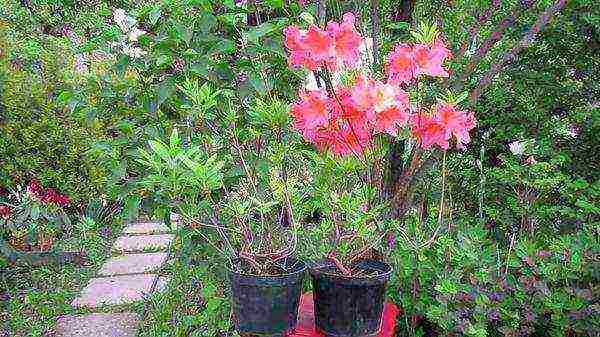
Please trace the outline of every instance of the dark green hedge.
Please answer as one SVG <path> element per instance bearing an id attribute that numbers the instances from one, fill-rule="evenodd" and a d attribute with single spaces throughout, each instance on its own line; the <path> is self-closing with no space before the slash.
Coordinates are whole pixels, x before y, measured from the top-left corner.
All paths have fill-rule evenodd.
<path id="1" fill-rule="evenodd" d="M 103 172 L 92 162 L 86 159 L 85 153 L 93 142 L 101 136 L 101 132 L 81 123 L 71 114 L 70 110 L 60 108 L 57 97 L 65 83 L 73 77 L 69 70 L 72 66 L 71 52 L 61 45 L 61 41 L 44 41 L 44 47 L 38 57 L 33 58 L 21 57 L 10 49 L 6 39 L 0 39 L 6 43 L 0 50 L 8 51 L 0 61 L 0 185 L 9 186 L 34 178 L 38 179 L 46 186 L 52 186 L 67 194 L 75 201 L 83 201 L 102 190 Z M 19 46 L 21 41 L 15 41 L 14 45 Z"/>

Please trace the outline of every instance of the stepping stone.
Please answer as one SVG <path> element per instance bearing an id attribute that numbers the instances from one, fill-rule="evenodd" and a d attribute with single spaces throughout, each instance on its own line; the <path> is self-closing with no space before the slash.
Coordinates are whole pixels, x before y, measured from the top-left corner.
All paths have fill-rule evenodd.
<path id="1" fill-rule="evenodd" d="M 140 223 L 135 223 L 130 225 L 124 229 L 123 234 L 159 234 L 170 233 L 171 229 L 162 222 L 144 222 Z"/>
<path id="2" fill-rule="evenodd" d="M 139 323 L 139 316 L 134 313 L 93 313 L 88 315 L 77 316 L 71 315 L 67 316 L 63 316 L 59 318 L 55 327 L 55 337 L 137 337 L 137 327 Z"/>
<path id="3" fill-rule="evenodd" d="M 91 279 L 87 286 L 82 290 L 81 295 L 72 302 L 72 306 L 77 307 L 83 307 L 96 308 L 105 305 L 120 305 L 135 302 L 144 299 L 149 293 L 153 284 L 157 277 L 157 274 L 138 274 L 136 275 L 124 275 Z M 159 279 L 156 284 L 162 284 L 167 281 Z M 164 290 L 164 286 L 157 289 Z"/>
<path id="4" fill-rule="evenodd" d="M 174 234 L 162 234 L 158 235 L 149 235 L 127 236 L 120 236 L 115 242 L 113 246 L 113 252 L 137 252 L 155 250 L 164 250 L 168 249 L 170 244 L 174 238 Z"/>
<path id="5" fill-rule="evenodd" d="M 169 255 L 165 252 L 160 252 L 156 253 L 128 254 L 127 255 L 115 256 L 106 261 L 97 274 L 100 276 L 108 276 L 154 272 L 158 270 L 166 260 Z"/>

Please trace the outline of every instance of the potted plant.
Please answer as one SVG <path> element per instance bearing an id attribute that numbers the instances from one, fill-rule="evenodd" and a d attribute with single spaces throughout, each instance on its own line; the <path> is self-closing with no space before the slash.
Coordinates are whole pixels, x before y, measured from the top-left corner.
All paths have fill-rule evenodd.
<path id="1" fill-rule="evenodd" d="M 64 209 L 70 205 L 70 198 L 50 188 L 43 188 L 36 180 L 32 180 L 25 188 L 19 186 L 10 193 L 5 202 L 0 202 L 0 227 L 11 245 L 16 249 L 22 251 L 31 251 L 46 252 L 52 248 L 56 236 L 62 228 L 70 223 L 69 219 Z"/>
<path id="2" fill-rule="evenodd" d="M 385 159 L 386 148 L 392 140 L 399 138 L 408 140 L 410 151 L 426 151 L 437 145 L 445 150 L 454 139 L 459 146 L 469 142 L 469 130 L 474 127 L 474 114 L 457 109 L 458 100 L 452 94 L 436 101 L 430 94 L 431 78 L 449 76 L 442 63 L 451 56 L 435 26 L 424 25 L 414 34 L 414 43 L 399 43 L 388 56 L 384 75 L 368 64 L 371 45 L 355 30 L 355 15 L 346 13 L 341 23 L 330 21 L 324 29 L 311 23 L 306 30 L 292 25 L 284 30 L 290 65 L 310 70 L 306 86 L 300 89 L 298 101 L 290 108 L 294 126 L 319 152 L 313 156 L 313 204 L 315 216 L 307 221 L 305 233 L 308 238 L 306 244 L 316 257 L 325 257 L 310 268 L 312 280 L 317 328 L 329 336 L 373 336 L 379 332 L 387 282 L 392 269 L 374 249 L 384 241 L 393 227 L 403 221 L 389 216 L 391 203 L 384 198 L 386 191 L 381 166 Z M 405 180 L 413 177 L 398 177 Z"/>
<path id="3" fill-rule="evenodd" d="M 299 142 L 291 142 L 289 137 L 297 137 L 295 132 L 287 132 L 289 123 L 288 107 L 274 99 L 267 102 L 257 100 L 246 114 L 238 115 L 230 106 L 222 121 L 212 120 L 213 137 L 207 138 L 207 133 L 202 133 L 203 141 L 191 140 L 185 145 L 181 144 L 178 133 L 174 130 L 168 144 L 159 140 L 150 142 L 149 150 L 140 150 L 140 162 L 149 169 L 149 174 L 142 182 L 147 190 L 160 190 L 170 198 L 170 203 L 192 236 L 199 237 L 213 247 L 227 262 L 234 325 L 241 334 L 278 335 L 296 326 L 299 301 L 307 265 L 295 255 L 297 243 L 296 206 L 300 201 L 300 189 L 302 182 L 298 175 L 303 172 L 301 163 L 294 160 L 291 148 Z M 238 125 L 237 119 L 245 118 L 248 123 Z M 216 143 L 231 144 L 229 147 L 212 146 Z"/>

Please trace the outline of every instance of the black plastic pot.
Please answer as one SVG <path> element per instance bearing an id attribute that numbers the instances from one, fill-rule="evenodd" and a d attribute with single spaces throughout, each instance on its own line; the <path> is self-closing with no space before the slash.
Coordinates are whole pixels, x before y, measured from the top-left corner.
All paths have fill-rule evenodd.
<path id="1" fill-rule="evenodd" d="M 378 334 L 381 328 L 381 321 L 385 298 L 386 286 L 392 271 L 391 265 L 382 262 L 372 261 L 363 261 L 354 266 L 368 272 L 369 276 L 361 277 L 347 277 L 340 275 L 335 266 L 326 260 L 311 266 L 310 273 L 312 278 L 313 292 L 315 307 L 315 319 L 317 328 L 327 336 L 344 337 L 359 337 L 374 336 Z"/>
<path id="2" fill-rule="evenodd" d="M 280 275 L 268 276 L 250 275 L 232 271 L 229 272 L 235 328 L 242 334 L 269 335 L 280 334 L 295 327 L 297 321 L 298 307 L 302 289 L 302 282 L 305 275 L 306 263 L 290 258 L 280 267 L 289 272 Z"/>

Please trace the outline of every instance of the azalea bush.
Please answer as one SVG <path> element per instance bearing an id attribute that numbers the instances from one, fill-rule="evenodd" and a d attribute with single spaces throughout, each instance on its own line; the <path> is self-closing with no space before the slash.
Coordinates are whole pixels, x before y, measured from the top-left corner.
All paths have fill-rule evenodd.
<path id="1" fill-rule="evenodd" d="M 50 248 L 54 238 L 64 227 L 70 224 L 69 218 L 65 212 L 66 208 L 70 206 L 70 201 L 69 197 L 51 188 L 43 188 L 38 181 L 32 180 L 26 188 L 19 186 L 10 193 L 6 201 L 0 203 L 0 228 L 3 236 L 7 236 L 11 243 L 18 248 L 29 250 L 33 248 L 43 250 Z"/>
<path id="2" fill-rule="evenodd" d="M 199 127 L 207 131 L 201 135 L 189 134 L 193 142 L 185 142 L 175 129 L 167 142 L 159 139 L 149 141 L 147 148 L 139 149 L 138 161 L 149 173 L 138 182 L 146 190 L 152 192 L 144 197 L 153 201 L 155 213 L 164 216 L 173 211 L 181 215 L 185 227 L 181 234 L 194 241 L 209 244 L 236 270 L 260 275 L 280 272 L 279 267 L 288 257 L 296 257 L 298 241 L 298 222 L 303 210 L 302 183 L 308 173 L 297 150 L 298 139 L 290 129 L 287 106 L 274 98 L 268 101 L 256 100 L 245 115 L 234 109 L 235 97 L 228 97 L 229 107 L 223 111 L 206 101 L 192 100 L 190 108 L 204 111 Z M 240 121 L 248 121 L 247 125 L 239 125 Z"/>
<path id="3" fill-rule="evenodd" d="M 433 77 L 447 77 L 448 73 L 444 68 L 444 62 L 452 56 L 435 26 L 423 25 L 414 34 L 415 43 L 399 43 L 387 57 L 385 81 L 379 80 L 368 62 L 369 46 L 355 29 L 355 16 L 351 13 L 345 13 L 341 23 L 330 21 L 324 30 L 313 23 L 305 30 L 292 25 L 285 30 L 286 45 L 290 51 L 289 60 L 291 66 L 307 68 L 315 79 L 299 92 L 299 99 L 291 108 L 294 126 L 304 138 L 322 152 L 322 156 L 316 159 L 315 189 L 321 202 L 330 201 L 331 205 L 324 205 L 326 212 L 320 232 L 326 227 L 333 237 L 328 255 L 346 275 L 351 272 L 336 255 L 343 251 L 343 259 L 350 263 L 360 258 L 367 248 L 372 248 L 382 240 L 391 227 L 382 224 L 386 204 L 381 199 L 382 183 L 373 175 L 377 164 L 381 161 L 382 145 L 398 139 L 408 139 L 417 149 L 428 150 L 435 146 L 446 151 L 454 141 L 461 148 L 470 141 L 469 132 L 475 125 L 473 113 L 457 108 L 458 100 L 451 95 L 437 98 L 423 94 L 421 84 Z"/>

